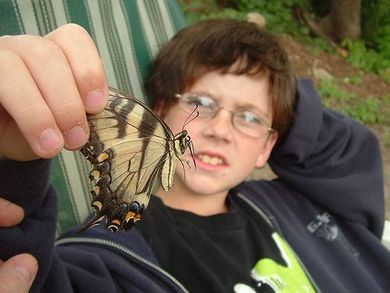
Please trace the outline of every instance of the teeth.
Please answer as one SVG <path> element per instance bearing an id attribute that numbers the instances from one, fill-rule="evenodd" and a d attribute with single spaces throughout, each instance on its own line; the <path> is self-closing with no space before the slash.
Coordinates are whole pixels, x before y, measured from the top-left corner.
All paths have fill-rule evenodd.
<path id="1" fill-rule="evenodd" d="M 203 155 L 198 155 L 198 158 L 203 162 L 210 165 L 219 165 L 223 164 L 223 160 L 220 158 L 216 157 L 212 157 L 208 155 L 202 154 Z"/>

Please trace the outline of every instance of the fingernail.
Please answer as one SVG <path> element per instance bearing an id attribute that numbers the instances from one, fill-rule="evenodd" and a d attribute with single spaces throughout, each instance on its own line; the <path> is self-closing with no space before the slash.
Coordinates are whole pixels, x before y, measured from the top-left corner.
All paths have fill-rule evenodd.
<path id="1" fill-rule="evenodd" d="M 87 139 L 87 134 L 84 128 L 80 126 L 77 126 L 65 132 L 65 143 L 66 147 L 72 149 L 76 149 L 84 145 Z"/>
<path id="2" fill-rule="evenodd" d="M 85 102 L 86 106 L 89 111 L 96 111 L 100 110 L 104 107 L 105 103 L 105 99 L 103 91 L 99 89 L 98 89 L 90 92 L 87 96 Z"/>
<path id="3" fill-rule="evenodd" d="M 40 141 L 39 141 L 41 149 L 45 151 L 46 151 L 57 148 L 58 147 L 60 143 L 60 139 L 56 132 L 52 129 L 47 129 L 43 131 L 40 137 Z"/>

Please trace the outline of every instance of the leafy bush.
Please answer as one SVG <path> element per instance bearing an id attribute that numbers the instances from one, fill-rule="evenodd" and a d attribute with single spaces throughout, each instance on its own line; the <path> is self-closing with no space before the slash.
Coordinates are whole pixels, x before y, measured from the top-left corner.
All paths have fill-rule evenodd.
<path id="1" fill-rule="evenodd" d="M 359 121 L 365 124 L 371 124 L 381 122 L 380 116 L 378 113 L 378 103 L 376 98 L 372 97 L 367 97 L 365 101 L 360 102 L 353 106 L 347 112 L 347 114 Z"/>
<path id="2" fill-rule="evenodd" d="M 365 42 L 368 48 L 370 48 L 376 51 L 384 57 L 390 60 L 390 0 L 363 0 L 362 3 L 362 38 Z"/>
<path id="3" fill-rule="evenodd" d="M 362 40 L 353 41 L 349 40 L 344 40 L 343 45 L 349 50 L 349 54 L 346 59 L 349 62 L 355 66 L 367 72 L 373 72 L 380 75 L 390 83 L 390 73 L 388 69 L 390 68 L 390 59 L 388 59 L 383 55 L 371 49 L 368 49 L 365 44 Z"/>
<path id="4" fill-rule="evenodd" d="M 293 13 L 294 7 L 298 6 L 313 12 L 313 3 L 317 8 L 322 5 L 325 6 L 325 10 L 330 8 L 328 2 L 303 0 L 193 0 L 178 0 L 182 5 L 190 24 L 207 18 L 230 18 L 245 19 L 247 13 L 255 11 L 260 13 L 265 17 L 268 29 L 274 32 L 290 34 L 299 41 L 309 45 L 315 50 L 322 50 L 330 53 L 335 51 L 327 41 L 317 38 L 311 36 L 308 28 L 299 24 L 294 18 Z M 350 52 L 347 60 L 355 66 L 364 70 L 378 73 L 390 83 L 390 0 L 363 0 L 361 9 L 362 29 L 362 39 L 357 41 L 345 41 L 342 45 L 346 47 Z"/>
<path id="5" fill-rule="evenodd" d="M 333 79 L 331 80 L 321 80 L 319 87 L 319 91 L 323 99 L 324 106 L 336 109 L 344 113 L 365 124 L 370 124 L 375 123 L 382 122 L 383 118 L 379 112 L 378 102 L 376 97 L 367 97 L 363 99 L 356 99 L 356 95 L 350 91 L 344 90 L 340 84 L 342 82 L 339 80 Z M 356 78 L 351 78 L 357 82 L 361 82 L 357 76 Z"/>

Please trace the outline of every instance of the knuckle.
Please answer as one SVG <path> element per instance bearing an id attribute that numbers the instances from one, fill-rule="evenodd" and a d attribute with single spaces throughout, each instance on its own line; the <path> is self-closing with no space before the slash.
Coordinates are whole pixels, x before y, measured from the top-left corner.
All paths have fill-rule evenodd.
<path id="1" fill-rule="evenodd" d="M 58 33 L 64 33 L 68 34 L 68 33 L 76 35 L 89 35 L 85 28 L 77 24 L 73 23 L 69 23 L 62 26 L 57 29 Z"/>
<path id="2" fill-rule="evenodd" d="M 65 56 L 60 47 L 55 42 L 38 36 L 26 35 L 21 35 L 19 36 L 13 36 L 5 38 L 0 43 L 0 57 L 1 63 L 0 70 L 3 72 L 12 70 L 14 66 L 19 70 L 25 69 L 30 70 L 33 68 L 37 68 L 37 64 L 42 64 L 53 63 L 54 60 L 66 60 Z"/>
<path id="3" fill-rule="evenodd" d="M 12 69 L 13 65 L 17 63 L 22 63 L 22 60 L 19 55 L 10 50 L 6 49 L 0 49 L 0 65 L 1 63 L 0 70 L 3 71 L 7 71 L 10 69 Z"/>
<path id="4" fill-rule="evenodd" d="M 60 41 L 60 42 L 64 41 L 68 42 L 71 40 L 81 40 L 86 38 L 90 38 L 89 34 L 86 29 L 81 26 L 77 24 L 71 23 L 61 26 L 47 35 L 46 34 L 46 39 L 49 39 L 55 41 Z"/>
<path id="5" fill-rule="evenodd" d="M 68 98 L 62 100 L 64 101 L 58 104 L 53 108 L 53 112 L 59 128 L 63 130 L 73 126 L 81 122 L 83 124 L 86 117 L 85 112 L 83 106 L 81 102 L 77 100 Z"/>
<path id="6" fill-rule="evenodd" d="M 23 117 L 23 121 L 26 121 L 25 125 L 31 129 L 36 131 L 39 132 L 47 128 L 51 125 L 52 125 L 52 118 L 49 112 L 44 109 L 44 108 L 33 105 L 28 105 L 30 106 L 25 105 L 27 106 L 22 106 L 17 109 L 17 112 L 15 116 L 19 117 Z"/>
<path id="7" fill-rule="evenodd" d="M 77 114 L 81 112 L 80 109 L 80 103 L 74 99 L 65 97 L 60 104 L 56 105 L 54 109 L 54 111 L 58 114 L 56 115 L 66 116 Z"/>
<path id="8" fill-rule="evenodd" d="M 101 85 L 104 80 L 104 70 L 102 65 L 100 64 L 90 66 L 82 68 L 84 69 L 79 73 L 79 78 L 83 83 L 84 84 L 88 84 L 94 87 L 94 85 Z"/>
<path id="9" fill-rule="evenodd" d="M 14 110 L 13 117 L 21 131 L 25 133 L 29 133 L 33 137 L 38 137 L 45 129 L 52 128 L 57 128 L 56 123 L 54 118 L 50 110 L 45 106 L 40 103 L 31 103 L 28 105 L 22 104 Z"/>
<path id="10" fill-rule="evenodd" d="M 49 56 L 56 56 L 63 55 L 63 53 L 60 47 L 54 42 L 50 40 L 40 38 L 39 41 L 35 41 L 34 46 L 29 46 L 29 51 L 30 59 L 38 58 L 39 59 L 46 59 L 51 57 Z"/>
<path id="11" fill-rule="evenodd" d="M 0 43 L 1 43 L 7 40 L 7 41 L 13 38 L 15 36 L 9 35 L 3 35 L 1 36 L 0 37 Z"/>
<path id="12" fill-rule="evenodd" d="M 1 36 L 0 37 L 0 44 L 7 44 L 16 40 L 20 39 L 20 35 L 3 35 Z"/>

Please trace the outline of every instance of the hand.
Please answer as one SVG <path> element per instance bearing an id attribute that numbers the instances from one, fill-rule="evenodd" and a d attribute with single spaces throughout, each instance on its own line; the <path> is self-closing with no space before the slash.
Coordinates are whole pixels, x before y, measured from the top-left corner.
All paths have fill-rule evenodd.
<path id="1" fill-rule="evenodd" d="M 20 254 L 11 258 L 4 262 L 0 259 L 0 292 L 5 293 L 9 292 L 16 293 L 29 292 L 32 283 L 37 272 L 38 267 L 36 259 L 31 254 Z M 0 198 L 0 227 L 9 227 L 14 226 L 21 222 L 24 216 L 24 212 L 22 208 L 4 199 Z"/>
<path id="2" fill-rule="evenodd" d="M 7 159 L 25 161 L 40 158 L 51 158 L 58 154 L 63 148 L 74 150 L 79 148 L 88 140 L 89 130 L 85 113 L 96 113 L 103 109 L 107 99 L 108 91 L 102 62 L 91 38 L 83 28 L 74 24 L 68 24 L 57 29 L 44 37 L 25 35 L 0 37 L 0 159 Z"/>

